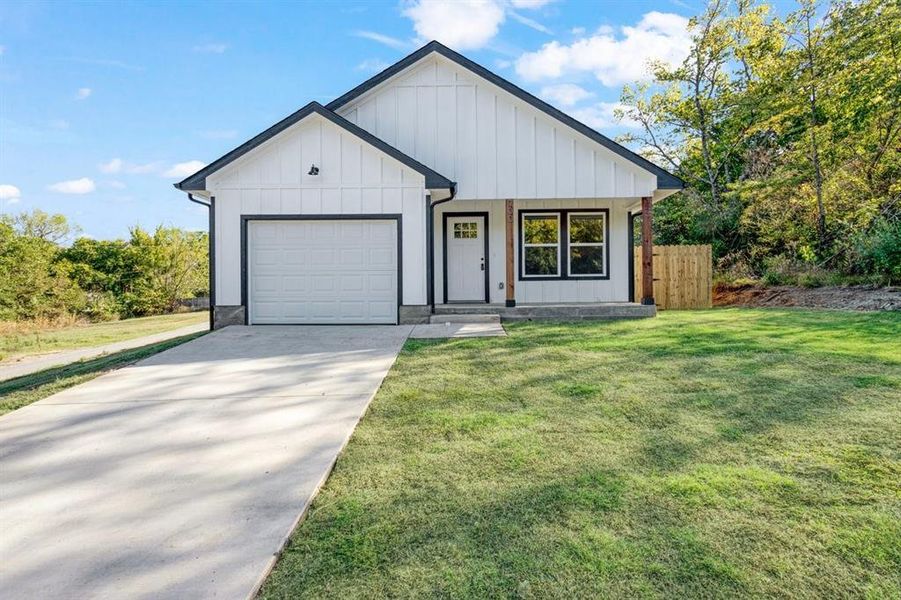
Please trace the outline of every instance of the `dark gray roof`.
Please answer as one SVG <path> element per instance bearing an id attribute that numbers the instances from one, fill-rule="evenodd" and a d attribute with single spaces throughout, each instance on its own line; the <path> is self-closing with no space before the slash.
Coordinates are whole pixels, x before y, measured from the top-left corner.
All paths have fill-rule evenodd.
<path id="1" fill-rule="evenodd" d="M 435 52 L 476 74 L 579 132 L 624 158 L 657 176 L 659 189 L 684 189 L 683 180 L 591 128 L 462 55 L 436 41 L 432 41 L 424 46 L 325 106 L 334 111 L 405 69 L 431 53 Z"/>
<path id="2" fill-rule="evenodd" d="M 264 131 L 221 157 L 196 173 L 175 184 L 176 188 L 186 191 L 206 190 L 206 177 L 222 168 L 313 113 L 318 114 L 416 171 L 425 176 L 425 188 L 430 189 L 454 189 L 456 184 L 452 181 L 335 113 L 331 110 L 314 101 Z"/>

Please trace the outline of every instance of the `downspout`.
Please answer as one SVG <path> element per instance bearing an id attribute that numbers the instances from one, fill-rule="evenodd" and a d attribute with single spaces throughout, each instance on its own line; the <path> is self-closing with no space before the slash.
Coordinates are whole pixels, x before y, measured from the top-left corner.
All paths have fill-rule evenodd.
<path id="1" fill-rule="evenodd" d="M 427 287 L 427 302 L 429 306 L 431 314 L 435 314 L 434 287 L 434 206 L 448 202 L 454 199 L 456 195 L 456 186 L 455 182 L 451 188 L 451 192 L 448 198 L 434 202 L 429 201 L 427 212 Z"/>
<path id="2" fill-rule="evenodd" d="M 215 219 L 214 202 L 215 198 L 211 195 L 209 203 L 205 202 L 194 197 L 192 193 L 187 193 L 188 199 L 193 202 L 207 208 L 208 212 L 208 250 L 209 272 L 209 328 L 211 332 L 214 327 L 215 293 L 215 244 L 214 240 L 215 232 Z"/>

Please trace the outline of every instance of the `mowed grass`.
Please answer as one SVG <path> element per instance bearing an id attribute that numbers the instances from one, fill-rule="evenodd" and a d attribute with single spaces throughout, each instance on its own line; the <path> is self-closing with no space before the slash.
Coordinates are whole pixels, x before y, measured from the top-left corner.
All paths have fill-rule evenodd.
<path id="1" fill-rule="evenodd" d="M 97 377 L 108 371 L 123 367 L 198 337 L 204 333 L 196 333 L 157 343 L 102 356 L 94 359 L 77 362 L 9 380 L 0 382 L 0 415 L 2 415 L 52 395 L 65 389 L 85 382 Z"/>
<path id="2" fill-rule="evenodd" d="M 507 338 L 408 342 L 334 470 L 261 592 L 263 598 L 513 597 L 532 598 L 897 597 L 901 596 L 901 314 L 726 309 L 694 312 L 664 312 L 656 319 L 640 321 L 509 325 Z"/>
<path id="3" fill-rule="evenodd" d="M 26 323 L 16 323 L 0 322 L 0 360 L 56 351 L 103 345 L 155 334 L 208 321 L 208 311 L 171 314 L 57 328 L 36 327 Z"/>

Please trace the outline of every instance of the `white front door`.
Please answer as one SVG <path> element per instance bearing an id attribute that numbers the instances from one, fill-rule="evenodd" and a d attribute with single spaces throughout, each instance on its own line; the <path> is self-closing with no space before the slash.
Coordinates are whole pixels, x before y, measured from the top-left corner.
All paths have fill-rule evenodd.
<path id="1" fill-rule="evenodd" d="M 446 265 L 447 273 L 447 301 L 452 302 L 486 302 L 485 274 L 486 264 L 485 245 L 486 237 L 485 218 L 481 216 L 448 216 L 446 223 L 447 249 Z"/>

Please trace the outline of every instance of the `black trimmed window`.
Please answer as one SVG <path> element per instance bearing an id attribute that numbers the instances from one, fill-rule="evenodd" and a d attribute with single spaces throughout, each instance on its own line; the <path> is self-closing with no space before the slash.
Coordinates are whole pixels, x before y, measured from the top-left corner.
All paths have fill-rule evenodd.
<path id="1" fill-rule="evenodd" d="M 569 212 L 567 216 L 568 246 L 568 274 L 572 277 L 606 276 L 606 213 L 585 213 Z"/>
<path id="2" fill-rule="evenodd" d="M 519 280 L 600 279 L 609 279 L 609 226 L 607 209 L 562 209 L 556 210 L 520 209 Z"/>
<path id="3" fill-rule="evenodd" d="M 561 271 L 560 258 L 561 254 L 560 250 L 561 234 L 559 213 L 523 213 L 521 221 L 522 235 L 522 273 L 524 277 L 558 277 Z"/>

